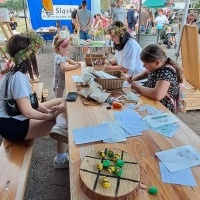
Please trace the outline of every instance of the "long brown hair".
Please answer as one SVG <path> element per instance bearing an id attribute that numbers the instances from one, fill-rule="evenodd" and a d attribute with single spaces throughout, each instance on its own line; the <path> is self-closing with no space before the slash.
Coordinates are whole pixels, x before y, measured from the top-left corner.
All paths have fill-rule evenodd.
<path id="1" fill-rule="evenodd" d="M 183 72 L 182 68 L 178 65 L 178 63 L 171 58 L 167 57 L 167 56 L 164 49 L 159 45 L 155 44 L 150 44 L 152 45 L 149 45 L 143 49 L 140 55 L 140 58 L 142 62 L 146 62 L 149 63 L 154 62 L 158 60 L 162 61 L 163 62 L 172 66 L 176 71 L 179 83 L 182 83 L 183 81 Z"/>

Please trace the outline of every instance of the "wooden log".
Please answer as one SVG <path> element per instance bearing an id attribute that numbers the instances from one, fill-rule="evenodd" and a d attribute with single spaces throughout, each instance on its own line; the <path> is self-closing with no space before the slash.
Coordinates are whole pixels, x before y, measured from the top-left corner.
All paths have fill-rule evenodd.
<path id="1" fill-rule="evenodd" d="M 104 158 L 99 155 L 98 152 L 94 151 L 88 154 L 83 160 L 80 167 L 80 177 L 82 185 L 81 185 L 83 190 L 90 199 L 95 200 L 132 200 L 138 195 L 140 182 L 140 168 L 139 164 L 135 161 L 134 157 L 128 153 L 122 150 L 116 149 L 112 149 L 113 152 L 119 154 L 124 162 L 124 164 L 121 168 L 123 172 L 121 176 L 119 177 L 113 173 L 109 173 L 107 169 L 103 168 L 104 169 L 98 172 L 97 166 L 99 163 L 103 163 L 103 161 L 108 160 L 115 166 L 116 162 L 112 160 L 114 159 L 110 157 L 107 154 L 108 149 L 106 148 L 104 151 L 106 157 Z M 105 189 L 102 185 L 104 176 L 106 176 L 111 186 Z"/>

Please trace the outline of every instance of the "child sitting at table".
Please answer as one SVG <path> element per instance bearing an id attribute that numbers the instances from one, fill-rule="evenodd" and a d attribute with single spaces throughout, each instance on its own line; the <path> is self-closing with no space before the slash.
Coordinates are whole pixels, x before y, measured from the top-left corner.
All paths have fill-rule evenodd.
<path id="1" fill-rule="evenodd" d="M 62 39 L 58 36 L 57 35 L 54 39 L 54 52 L 55 50 L 54 59 L 54 74 L 53 89 L 57 98 L 59 97 L 63 97 L 63 94 L 65 86 L 65 71 L 73 70 L 79 68 L 81 65 L 73 60 L 68 58 L 67 56 L 69 55 L 71 46 L 70 43 L 71 42 L 67 39 Z"/>
<path id="2" fill-rule="evenodd" d="M 176 102 L 180 94 L 180 85 L 183 81 L 183 77 L 181 68 L 179 67 L 177 63 L 167 56 L 163 48 L 160 45 L 152 44 L 144 48 L 141 53 L 140 56 L 146 70 L 134 76 L 128 77 L 127 81 L 131 83 L 131 88 L 135 90 L 145 96 L 149 98 L 154 100 L 158 100 L 173 113 L 176 109 Z M 140 83 L 136 81 L 147 78 L 147 81 L 143 87 Z"/>

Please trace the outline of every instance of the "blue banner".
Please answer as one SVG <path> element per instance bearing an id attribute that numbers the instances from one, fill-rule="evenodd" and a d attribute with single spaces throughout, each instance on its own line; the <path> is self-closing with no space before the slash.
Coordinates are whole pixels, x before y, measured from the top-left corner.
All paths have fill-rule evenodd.
<path id="1" fill-rule="evenodd" d="M 70 31 L 72 31 L 71 20 L 71 12 L 80 5 L 81 5 L 82 1 L 82 0 L 31 0 L 27 0 L 27 4 L 29 12 L 31 24 L 33 29 L 37 29 L 41 27 L 43 27 L 56 26 L 56 22 L 60 20 L 60 26 L 67 26 Z M 87 9 L 91 10 L 91 0 L 87 0 Z"/>

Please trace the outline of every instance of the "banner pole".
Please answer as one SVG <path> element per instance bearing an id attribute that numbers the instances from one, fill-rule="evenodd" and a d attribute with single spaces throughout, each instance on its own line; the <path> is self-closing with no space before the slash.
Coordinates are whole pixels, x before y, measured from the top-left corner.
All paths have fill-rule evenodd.
<path id="1" fill-rule="evenodd" d="M 177 52 L 175 54 L 176 58 L 176 62 L 179 56 L 180 49 L 182 36 L 183 31 L 183 27 L 185 26 L 187 18 L 188 11 L 190 0 L 186 0 L 184 11 L 184 12 L 181 24 L 180 29 L 179 35 L 177 43 L 178 44 L 177 47 Z"/>
<path id="2" fill-rule="evenodd" d="M 25 19 L 26 31 L 27 32 L 28 32 L 27 19 L 26 13 L 24 0 L 21 2 L 23 2 L 23 6 Z"/>

